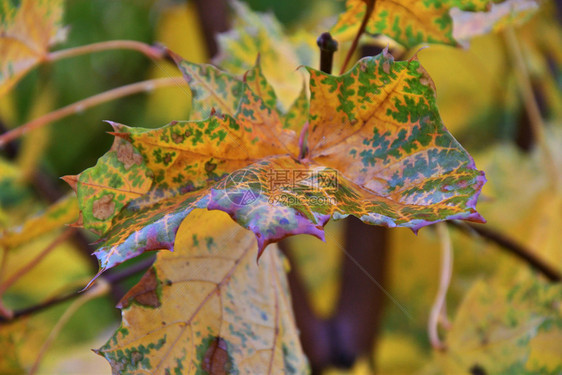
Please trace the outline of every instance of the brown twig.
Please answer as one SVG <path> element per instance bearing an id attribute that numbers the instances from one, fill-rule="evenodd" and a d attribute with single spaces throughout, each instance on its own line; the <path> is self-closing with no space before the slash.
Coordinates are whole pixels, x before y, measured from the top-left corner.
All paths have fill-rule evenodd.
<path id="1" fill-rule="evenodd" d="M 562 280 L 562 276 L 559 271 L 554 268 L 549 264 L 535 255 L 533 251 L 525 247 L 509 237 L 486 226 L 479 224 L 475 224 L 467 222 L 453 221 L 448 221 L 449 224 L 467 233 L 476 233 L 485 239 L 493 242 L 525 262 L 535 269 L 540 272 L 551 281 L 557 282 Z"/>
<path id="2" fill-rule="evenodd" d="M 107 282 L 103 283 L 100 283 L 93 288 L 84 293 L 69 306 L 58 320 L 54 327 L 52 329 L 42 346 L 29 372 L 29 375 L 34 375 L 37 371 L 40 364 L 44 356 L 62 329 L 81 306 L 91 300 L 102 296 L 109 292 L 110 288 L 109 284 Z"/>
<path id="3" fill-rule="evenodd" d="M 316 315 L 311 306 L 305 285 L 299 273 L 298 264 L 290 248 L 290 243 L 285 240 L 278 243 L 279 247 L 287 257 L 293 269 L 287 275 L 295 317 L 300 333 L 300 340 L 309 361 L 312 375 L 321 374 L 323 369 L 329 366 L 331 360 L 330 335 L 327 322 Z"/>
<path id="4" fill-rule="evenodd" d="M 135 83 L 112 89 L 66 106 L 42 116 L 0 135 L 0 147 L 34 129 L 73 114 L 79 113 L 91 107 L 126 96 L 145 91 L 151 91 L 157 88 L 178 85 L 186 85 L 186 82 L 180 77 L 170 77 L 166 78 L 154 79 Z"/>
<path id="5" fill-rule="evenodd" d="M 0 284 L 0 295 L 24 275 L 27 273 L 38 264 L 53 250 L 59 245 L 65 241 L 73 234 L 76 229 L 74 228 L 68 228 L 54 239 L 51 243 L 29 262 L 16 271 L 12 276 Z"/>
<path id="6" fill-rule="evenodd" d="M 333 61 L 333 57 L 335 53 L 338 49 L 338 45 L 337 41 L 333 39 L 330 33 L 324 32 L 319 36 L 317 40 L 317 44 L 320 50 L 320 70 L 325 73 L 330 74 L 332 73 Z"/>
<path id="7" fill-rule="evenodd" d="M 360 38 L 364 32 L 369 19 L 371 15 L 375 8 L 375 0 L 367 0 L 366 3 L 366 7 L 365 14 L 363 18 L 362 22 L 358 31 L 346 56 L 345 60 L 340 71 L 340 76 L 344 73 L 347 66 L 351 58 L 357 47 Z"/>
<path id="8" fill-rule="evenodd" d="M 516 68 L 514 72 L 517 80 L 521 96 L 530 120 L 529 122 L 535 140 L 536 139 L 542 153 L 545 167 L 549 180 L 550 188 L 555 191 L 561 182 L 559 173 L 546 138 L 544 121 L 543 121 L 539 106 L 533 90 L 527 67 L 518 39 L 512 26 L 509 26 L 505 29 L 503 34 L 507 45 L 507 49 L 511 56 Z"/>
<path id="9" fill-rule="evenodd" d="M 13 320 L 25 317 L 44 310 L 48 308 L 73 299 L 81 295 L 79 291 L 84 290 L 85 286 L 66 294 L 48 299 L 38 304 L 19 310 L 13 311 L 13 316 L 10 318 L 0 317 L 0 324 L 13 321 Z M 154 257 L 150 257 L 134 264 L 122 270 L 111 273 L 109 272 L 103 276 L 104 280 L 110 284 L 113 285 L 117 284 L 132 276 L 144 271 L 154 263 Z"/>
<path id="10" fill-rule="evenodd" d="M 338 367 L 351 368 L 357 358 L 372 353 L 378 333 L 383 310 L 386 299 L 385 295 L 397 303 L 384 289 L 387 253 L 389 246 L 388 239 L 389 229 L 384 227 L 368 225 L 350 215 L 345 221 L 345 239 L 344 246 L 339 245 L 336 240 L 331 238 L 344 253 L 341 274 L 341 286 L 339 298 L 333 318 L 329 321 L 332 331 L 332 349 L 331 353 L 332 364 Z"/>
<path id="11" fill-rule="evenodd" d="M 194 2 L 198 12 L 200 22 L 201 22 L 202 33 L 205 39 L 205 43 L 207 48 L 208 56 L 213 59 L 218 52 L 218 45 L 216 39 L 216 34 L 229 30 L 229 25 L 227 13 L 226 0 L 195 0 Z"/>
<path id="12" fill-rule="evenodd" d="M 107 41 L 90 44 L 72 48 L 57 51 L 47 54 L 43 61 L 48 62 L 52 62 L 63 59 L 90 53 L 110 50 L 119 49 L 125 49 L 134 50 L 142 53 L 152 59 L 160 59 L 166 57 L 166 50 L 158 46 L 152 46 L 142 42 L 131 40 L 110 40 L 112 41 Z"/>

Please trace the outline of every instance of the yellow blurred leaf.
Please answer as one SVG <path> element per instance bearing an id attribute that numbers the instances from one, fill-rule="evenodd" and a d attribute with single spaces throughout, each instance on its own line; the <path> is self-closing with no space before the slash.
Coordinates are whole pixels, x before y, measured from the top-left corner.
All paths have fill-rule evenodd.
<path id="1" fill-rule="evenodd" d="M 15 375 L 26 374 L 20 363 L 17 354 L 16 350 L 16 346 L 13 335 L 10 333 L 4 333 L 0 332 L 0 347 L 3 353 L 0 357 L 0 373 L 4 375 Z"/>
<path id="2" fill-rule="evenodd" d="M 0 0 L 0 55 L 2 59 L 0 63 L 0 97 L 6 93 L 22 76 L 45 58 L 51 45 L 64 39 L 64 30 L 61 25 L 63 10 L 63 0 L 23 0 L 16 6 L 12 0 Z"/>
<path id="3" fill-rule="evenodd" d="M 208 55 L 197 12 L 194 2 L 189 1 L 165 7 L 162 11 L 156 27 L 155 39 L 188 60 L 197 63 L 202 63 L 208 61 Z M 147 114 L 151 123 L 157 124 L 166 123 L 176 120 L 187 119 L 191 108 L 192 97 L 190 89 L 179 83 L 176 87 L 167 87 L 156 90 L 149 96 L 147 106 Z M 151 68 L 150 78 L 164 78 L 177 75 L 176 67 L 166 61 L 155 61 L 156 65 Z"/>
<path id="4" fill-rule="evenodd" d="M 242 373 L 267 374 L 306 373 L 306 360 L 301 349 L 289 298 L 282 262 L 276 248 L 269 249 L 257 265 L 255 259 L 256 240 L 251 233 L 232 223 L 227 214 L 197 210 L 180 227 L 174 253 L 160 251 L 154 265 L 120 302 L 123 313 L 122 326 L 98 352 L 110 361 L 114 372 L 165 374 L 171 373 L 194 374 L 203 370 L 211 374 Z"/>
<path id="5" fill-rule="evenodd" d="M 45 151 L 49 144 L 50 138 L 50 127 L 39 127 L 30 132 L 26 133 L 23 139 L 22 146 L 18 153 L 17 165 L 22 169 L 22 178 L 27 179 L 34 173 L 44 155 Z M 40 94 L 34 97 L 32 108 L 28 115 L 28 120 L 30 121 L 47 113 L 53 109 L 55 94 L 50 87 L 45 87 Z"/>
<path id="6" fill-rule="evenodd" d="M 269 82 L 273 87 L 284 109 L 288 108 L 298 96 L 305 81 L 303 73 L 297 69 L 300 65 L 316 66 L 318 59 L 318 54 L 314 36 L 303 31 L 292 36 L 287 36 L 282 26 L 272 14 L 252 12 L 248 6 L 238 1 L 232 1 L 232 6 L 235 15 L 233 29 L 218 36 L 221 53 L 214 62 L 222 68 L 236 74 L 242 74 L 253 67 L 258 55 L 263 72 Z"/>
<path id="7" fill-rule="evenodd" d="M 406 374 L 415 372 L 426 360 L 426 355 L 412 336 L 408 336 L 404 334 L 383 334 L 376 343 L 377 350 L 375 354 L 376 367 L 378 375 L 389 374 Z"/>
<path id="8" fill-rule="evenodd" d="M 539 338 L 537 343 L 552 335 L 562 338 L 562 311 L 559 306 L 562 299 L 562 285 L 545 283 L 528 274 L 519 282 L 508 285 L 495 279 L 476 282 L 459 308 L 451 329 L 447 335 L 447 352 L 436 353 L 436 359 L 443 374 L 467 372 L 477 367 L 487 374 L 514 373 L 526 373 L 526 371 L 547 370 L 546 364 L 536 362 L 540 357 L 535 355 L 531 364 L 529 355 L 532 349 L 532 339 Z M 549 368 L 549 373 L 558 373 L 562 368 L 562 362 L 559 361 Z"/>
<path id="9" fill-rule="evenodd" d="M 504 96 L 515 92 L 506 87 L 501 78 L 505 73 L 505 67 L 508 62 L 502 51 L 502 40 L 496 35 L 488 35 L 472 40 L 469 49 L 455 49 L 440 45 L 433 45 L 419 52 L 419 59 L 434 81 L 437 88 L 437 101 L 440 113 L 444 123 L 452 134 L 456 135 L 462 132 L 477 137 L 486 131 L 490 132 L 489 125 L 481 120 L 491 113 L 498 110 L 497 104 L 503 104 Z"/>

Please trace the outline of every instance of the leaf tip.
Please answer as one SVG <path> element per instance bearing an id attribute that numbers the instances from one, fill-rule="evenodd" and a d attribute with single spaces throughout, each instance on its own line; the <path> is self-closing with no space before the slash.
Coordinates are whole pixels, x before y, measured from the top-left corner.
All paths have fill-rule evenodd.
<path id="1" fill-rule="evenodd" d="M 130 141 L 130 135 L 128 133 L 118 132 L 107 132 L 107 133 L 116 137 L 116 138 L 120 138 L 125 140 Z"/>
<path id="2" fill-rule="evenodd" d="M 258 245 L 258 252 L 256 260 L 256 262 L 259 266 L 259 261 L 265 250 L 265 249 L 270 242 L 271 241 L 267 241 L 260 233 L 255 233 Z"/>
<path id="3" fill-rule="evenodd" d="M 65 181 L 76 193 L 77 191 L 77 187 L 79 176 L 80 175 L 67 175 L 60 177 L 63 181 Z"/>
<path id="4" fill-rule="evenodd" d="M 418 57 L 418 53 L 421 51 L 430 47 L 429 45 L 426 45 L 421 47 L 417 50 L 416 51 L 408 61 L 410 62 L 413 61 L 419 61 Z"/>
<path id="5" fill-rule="evenodd" d="M 106 268 L 100 268 L 98 272 L 88 283 L 83 289 L 78 292 L 81 293 L 89 289 L 94 283 L 99 276 L 106 271 Z"/>
<path id="6" fill-rule="evenodd" d="M 84 228 L 83 217 L 82 212 L 80 212 L 77 221 L 73 223 L 67 224 L 68 227 L 75 228 Z"/>

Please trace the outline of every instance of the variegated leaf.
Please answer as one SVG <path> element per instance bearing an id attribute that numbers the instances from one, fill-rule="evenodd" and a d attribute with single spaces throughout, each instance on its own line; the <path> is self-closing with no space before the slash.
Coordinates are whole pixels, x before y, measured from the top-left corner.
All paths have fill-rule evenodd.
<path id="1" fill-rule="evenodd" d="M 120 302 L 124 322 L 110 340 L 96 352 L 109 360 L 114 373 L 125 374 L 199 374 L 203 372 L 211 374 L 307 374 L 307 364 L 299 341 L 288 293 L 288 287 L 278 250 L 273 247 L 257 266 L 253 253 L 256 245 L 253 236 L 236 225 L 223 213 L 198 210 L 188 219 L 177 240 L 176 254 L 160 252 L 154 265 Z"/>
<path id="2" fill-rule="evenodd" d="M 390 0 L 377 0 L 366 26 L 366 32 L 372 34 L 385 34 L 408 48 L 424 43 L 440 43 L 453 45 L 457 44 L 452 34 L 452 21 L 449 11 L 454 7 L 466 11 L 485 11 L 495 1 L 491 0 L 408 0 L 404 1 Z M 347 0 L 345 13 L 341 15 L 338 21 L 331 31 L 335 37 L 341 40 L 352 39 L 358 31 L 365 14 L 367 7 L 365 0 Z"/>
<path id="3" fill-rule="evenodd" d="M 330 217 L 338 218 L 353 215 L 370 224 L 408 227 L 414 230 L 437 221 L 452 219 L 483 220 L 475 209 L 476 199 L 485 180 L 483 173 L 476 170 L 472 159 L 443 126 L 436 107 L 433 83 L 417 60 L 396 62 L 386 51 L 378 56 L 363 59 L 347 74 L 337 78 L 309 68 L 311 93 L 309 118 L 308 153 L 300 156 L 296 132 L 287 128 L 275 105 L 275 95 L 258 69 L 247 73 L 235 115 L 214 112 L 205 120 L 173 123 L 160 129 L 138 129 L 115 125 L 124 131 L 114 133 L 120 140 L 129 142 L 142 157 L 144 166 L 154 177 L 153 185 L 146 194 L 133 200 L 113 218 L 113 223 L 96 254 L 100 261 L 102 271 L 148 250 L 173 249 L 175 235 L 182 220 L 195 208 L 217 209 L 229 213 L 238 223 L 254 232 L 257 238 L 260 256 L 267 244 L 298 233 L 308 233 L 323 239 L 323 227 Z M 206 81 L 205 92 L 217 91 L 201 104 L 216 103 L 216 97 L 228 97 L 222 90 L 234 87 L 216 84 L 218 80 Z M 294 116 L 304 122 L 304 116 L 297 111 Z"/>

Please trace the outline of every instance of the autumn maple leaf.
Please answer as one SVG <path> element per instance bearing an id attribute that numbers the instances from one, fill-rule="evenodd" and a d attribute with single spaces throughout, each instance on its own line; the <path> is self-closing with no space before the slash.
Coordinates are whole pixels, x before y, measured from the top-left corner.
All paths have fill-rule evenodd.
<path id="1" fill-rule="evenodd" d="M 276 94 L 263 75 L 258 64 L 241 78 L 220 71 L 212 66 L 193 64 L 173 56 L 193 92 L 194 112 L 190 121 L 174 122 L 159 129 L 131 128 L 112 122 L 116 139 L 111 151 L 94 167 L 71 179 L 79 195 L 84 227 L 97 228 L 102 237 L 101 246 L 95 253 L 100 262 L 100 273 L 147 250 L 173 249 L 175 236 L 181 222 L 195 207 L 226 211 L 236 222 L 256 234 L 259 257 L 267 245 L 291 235 L 305 233 L 324 239 L 323 227 L 330 218 L 340 219 L 352 214 L 368 224 L 417 229 L 442 220 L 461 219 L 483 222 L 475 207 L 477 197 L 485 180 L 483 172 L 476 170 L 472 158 L 443 126 L 435 102 L 435 89 L 431 79 L 415 57 L 408 61 L 396 62 L 386 50 L 379 55 L 362 59 L 346 75 L 334 76 L 306 67 L 310 77 L 310 101 L 307 127 L 302 124 L 308 135 L 306 153 L 295 127 L 285 127 L 287 117 L 295 115 L 278 110 Z"/>
<path id="2" fill-rule="evenodd" d="M 379 0 L 375 1 L 355 0 L 346 0 L 346 11 L 340 15 L 337 23 L 332 28 L 331 32 L 340 40 L 352 39 L 359 29 L 367 8 L 367 3 L 374 3 L 366 25 L 365 31 L 370 34 L 383 34 L 390 37 L 407 48 L 411 48 L 421 43 L 438 43 L 456 45 L 457 43 L 453 36 L 453 22 L 449 12 L 454 8 L 464 11 L 485 11 L 496 1 L 492 0 L 428 0 L 424 1 L 414 0 L 399 1 L 393 0 Z"/>

